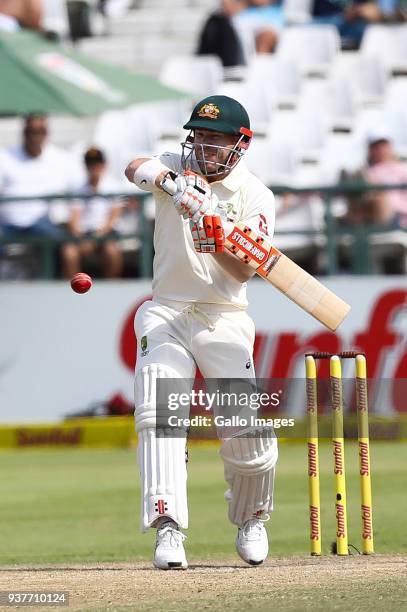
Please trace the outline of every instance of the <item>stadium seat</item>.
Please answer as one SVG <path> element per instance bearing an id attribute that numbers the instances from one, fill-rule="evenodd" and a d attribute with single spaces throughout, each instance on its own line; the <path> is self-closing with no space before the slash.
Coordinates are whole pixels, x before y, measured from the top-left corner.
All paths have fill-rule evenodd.
<path id="1" fill-rule="evenodd" d="M 49 121 L 50 137 L 53 143 L 64 148 L 69 148 L 74 143 L 87 143 L 91 144 L 92 135 L 95 127 L 96 119 L 94 118 L 81 118 L 70 116 L 57 116 L 51 115 Z"/>
<path id="2" fill-rule="evenodd" d="M 304 83 L 301 96 L 298 105 L 298 110 L 305 116 L 311 117 L 316 116 L 323 117 L 328 122 L 332 129 L 343 130 L 350 130 L 353 125 L 355 115 L 359 109 L 360 104 L 353 83 L 344 77 L 340 78 L 333 78 L 326 80 L 316 80 L 312 79 L 308 80 Z"/>
<path id="3" fill-rule="evenodd" d="M 98 60 L 112 62 L 134 71 L 136 70 L 140 71 L 136 57 L 140 54 L 140 49 L 137 51 L 140 46 L 138 41 L 130 37 L 96 37 L 94 38 L 89 38 L 78 41 L 77 46 L 78 50 L 93 57 Z"/>
<path id="4" fill-rule="evenodd" d="M 362 111 L 357 115 L 355 136 L 360 143 L 366 149 L 367 145 L 368 135 L 373 131 L 381 130 L 392 138 L 396 152 L 402 159 L 407 159 L 407 110 L 403 109 L 395 109 L 385 105 L 385 106 L 379 109 L 366 109 Z"/>
<path id="5" fill-rule="evenodd" d="M 185 134 L 182 127 L 189 118 L 192 108 L 191 100 L 187 99 L 175 100 L 162 101 L 155 103 L 149 105 L 149 110 L 152 116 L 154 123 L 155 132 L 158 139 L 163 138 L 180 138 L 180 134 Z"/>
<path id="6" fill-rule="evenodd" d="M 21 140 L 21 136 L 23 124 L 20 117 L 12 117 L 0 118 L 1 147 L 2 148 L 14 146 Z"/>
<path id="7" fill-rule="evenodd" d="M 294 111 L 282 110 L 274 113 L 271 121 L 269 125 L 268 133 L 269 137 L 275 141 L 289 146 L 292 150 L 296 160 L 299 163 L 316 163 L 319 159 L 321 151 L 328 134 L 328 123 L 324 115 L 315 113 L 309 114 Z"/>
<path id="8" fill-rule="evenodd" d="M 292 205 L 285 209 L 282 204 L 282 198 L 277 198 L 276 217 L 276 223 L 277 233 L 273 241 L 274 245 L 282 250 L 289 256 L 293 258 L 297 261 L 302 258 L 311 256 L 316 246 L 322 244 L 318 234 L 323 227 L 324 209 L 322 202 L 319 196 L 313 194 L 309 195 L 300 195 L 296 196 Z M 316 235 L 295 234 L 295 232 L 300 230 L 315 231 Z M 279 236 L 279 232 L 290 232 L 289 236 L 283 233 Z"/>
<path id="9" fill-rule="evenodd" d="M 108 158 L 112 175 L 116 178 L 122 180 L 125 167 L 137 154 L 151 155 L 155 149 L 156 135 L 154 123 L 154 117 L 148 106 L 141 105 L 131 107 L 126 111 L 112 111 L 102 114 L 97 123 L 94 134 L 94 144 L 105 150 Z"/>
<path id="10" fill-rule="evenodd" d="M 138 36 L 148 32 L 149 36 L 155 36 L 162 33 L 164 26 L 162 16 L 155 10 L 140 10 L 138 11 L 129 11 L 126 15 L 112 19 L 110 23 L 110 33 L 114 36 Z"/>
<path id="11" fill-rule="evenodd" d="M 296 105 L 301 89 L 301 76 L 300 71 L 296 63 L 291 60 L 278 59 L 272 55 L 268 54 L 258 54 L 253 56 L 249 65 L 247 76 L 247 87 L 257 89 L 259 84 L 264 88 L 265 85 L 272 90 L 275 96 L 277 105 L 281 108 L 291 108 Z"/>
<path id="12" fill-rule="evenodd" d="M 107 17 L 114 18 L 119 18 L 127 15 L 133 3 L 133 0 L 111 0 L 106 4 L 105 11 Z"/>
<path id="13" fill-rule="evenodd" d="M 365 162 L 366 156 L 366 148 L 359 138 L 352 134 L 339 133 L 329 135 L 321 152 L 320 175 L 322 183 L 327 185 L 334 184 L 338 182 L 341 170 L 355 171 L 361 167 Z"/>
<path id="14" fill-rule="evenodd" d="M 184 134 L 180 134 L 178 137 L 170 138 L 161 138 L 156 141 L 155 147 L 154 154 L 159 155 L 166 152 L 181 154 L 182 150 L 181 143 L 185 139 L 186 133 L 185 131 Z"/>
<path id="15" fill-rule="evenodd" d="M 348 80 L 351 85 L 354 89 L 355 94 L 360 101 L 362 105 L 367 106 L 378 105 L 382 103 L 384 98 L 389 77 L 389 73 L 379 57 L 364 55 L 358 52 L 347 51 L 338 55 L 332 70 L 332 77 Z"/>
<path id="16" fill-rule="evenodd" d="M 383 63 L 388 69 L 394 73 L 401 72 L 405 74 L 407 71 L 407 24 L 402 25 L 371 25 L 367 28 L 362 41 L 361 50 L 362 55 L 374 57 Z"/>
<path id="17" fill-rule="evenodd" d="M 407 78 L 398 77 L 393 79 L 390 81 L 386 92 L 385 101 L 385 106 L 387 110 L 392 111 L 406 111 L 407 107 Z"/>
<path id="18" fill-rule="evenodd" d="M 407 274 L 407 232 L 402 230 L 395 230 L 390 232 L 384 232 L 374 233 L 369 236 L 370 251 L 373 262 L 373 271 L 377 274 L 389 273 L 388 267 L 389 260 L 393 260 L 391 264 L 392 268 L 391 273 L 403 274 Z"/>
<path id="19" fill-rule="evenodd" d="M 276 100 L 273 89 L 269 87 L 268 83 L 255 81 L 250 88 L 245 82 L 224 82 L 216 89 L 216 94 L 221 95 L 225 95 L 237 99 L 246 109 L 250 117 L 251 125 L 254 132 L 260 134 L 266 134 L 271 120 L 274 108 L 276 108 Z"/>
<path id="20" fill-rule="evenodd" d="M 338 32 L 334 26 L 326 25 L 307 25 L 300 27 L 290 27 L 283 30 L 280 37 L 276 52 L 276 56 L 280 59 L 291 60 L 297 63 L 305 75 L 318 75 L 325 76 L 328 74 L 333 62 L 340 50 L 340 40 Z"/>
<path id="21" fill-rule="evenodd" d="M 296 161 L 294 152 L 291 146 L 286 142 L 281 142 L 277 138 L 269 136 L 264 137 L 255 137 L 245 157 L 248 166 L 255 175 L 267 185 L 291 184 L 296 168 Z"/>
<path id="22" fill-rule="evenodd" d="M 204 7 L 207 11 L 214 10 L 218 9 L 218 0 L 171 0 L 171 6 L 175 8 L 200 8 Z M 138 5 L 142 8 L 155 9 L 164 9 L 168 8 L 168 0 L 136 0 Z"/>
<path id="23" fill-rule="evenodd" d="M 312 5 L 311 0 L 283 0 L 283 6 L 285 18 L 287 23 L 292 24 L 304 24 L 309 22 L 312 18 L 311 14 L 312 12 Z"/>
<path id="24" fill-rule="evenodd" d="M 172 56 L 167 59 L 161 69 L 159 77 L 162 82 L 168 85 L 194 94 L 198 97 L 203 97 L 212 94 L 217 88 L 221 82 L 223 77 L 223 68 L 220 59 L 216 56 Z"/>
<path id="25" fill-rule="evenodd" d="M 42 0 L 42 9 L 43 13 L 42 24 L 42 29 L 56 32 L 60 37 L 64 37 L 69 33 L 68 16 L 66 2 L 55 2 L 55 0 Z"/>

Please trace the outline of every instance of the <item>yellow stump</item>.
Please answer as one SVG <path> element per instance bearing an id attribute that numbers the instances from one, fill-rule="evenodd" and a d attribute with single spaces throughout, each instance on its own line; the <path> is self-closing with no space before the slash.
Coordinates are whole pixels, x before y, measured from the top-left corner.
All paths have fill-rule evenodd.
<path id="1" fill-rule="evenodd" d="M 321 555 L 321 551 L 320 492 L 319 462 L 318 447 L 318 413 L 316 363 L 313 356 L 306 356 L 306 382 L 308 437 L 307 441 L 308 453 L 308 476 L 309 498 L 310 534 L 310 547 L 311 555 L 316 556 Z"/>
<path id="2" fill-rule="evenodd" d="M 332 436 L 335 482 L 335 502 L 336 524 L 336 533 L 337 555 L 348 555 L 347 511 L 346 504 L 346 487 L 343 419 L 342 378 L 342 372 L 340 358 L 336 355 L 331 357 L 330 362 L 330 376 L 331 390 L 332 412 Z"/>
<path id="3" fill-rule="evenodd" d="M 369 438 L 368 408 L 367 391 L 367 378 L 366 359 L 364 355 L 357 355 L 355 359 L 356 373 L 356 402 L 358 421 L 359 470 L 360 478 L 361 509 L 362 529 L 362 550 L 363 554 L 371 554 L 374 552 L 373 531 L 372 506 L 370 457 Z"/>

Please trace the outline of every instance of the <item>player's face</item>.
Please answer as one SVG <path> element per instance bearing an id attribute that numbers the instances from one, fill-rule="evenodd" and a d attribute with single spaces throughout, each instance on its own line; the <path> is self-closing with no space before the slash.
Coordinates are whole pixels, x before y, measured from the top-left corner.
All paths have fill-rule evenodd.
<path id="1" fill-rule="evenodd" d="M 222 169 L 230 157 L 231 153 L 239 139 L 237 136 L 203 129 L 197 129 L 194 134 L 194 148 L 195 156 L 201 170 L 205 174 L 218 174 L 220 178 L 224 173 Z"/>

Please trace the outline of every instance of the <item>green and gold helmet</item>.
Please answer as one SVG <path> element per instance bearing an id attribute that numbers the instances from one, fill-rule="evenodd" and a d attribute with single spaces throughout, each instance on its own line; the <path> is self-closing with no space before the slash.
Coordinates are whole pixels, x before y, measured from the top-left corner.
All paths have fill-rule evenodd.
<path id="1" fill-rule="evenodd" d="M 219 176 L 228 174 L 237 164 L 249 146 L 252 136 L 250 128 L 250 121 L 247 111 L 237 100 L 223 95 L 214 95 L 206 98 L 197 103 L 192 112 L 190 119 L 183 127 L 191 131 L 182 145 L 182 163 L 184 168 L 196 171 L 197 169 L 206 176 Z M 232 148 L 203 142 L 199 144 L 195 142 L 195 130 L 203 130 L 236 136 L 236 141 Z M 211 171 L 207 170 L 208 154 L 216 151 L 217 162 L 211 161 L 211 166 L 215 165 L 216 169 Z M 228 153 L 226 159 L 224 153 L 226 149 Z"/>

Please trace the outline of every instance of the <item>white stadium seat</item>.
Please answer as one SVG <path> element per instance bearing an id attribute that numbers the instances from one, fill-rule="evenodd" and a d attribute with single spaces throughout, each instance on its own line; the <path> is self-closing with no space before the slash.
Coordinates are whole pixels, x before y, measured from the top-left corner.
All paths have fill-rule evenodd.
<path id="1" fill-rule="evenodd" d="M 78 41 L 77 48 L 82 52 L 93 57 L 98 60 L 112 62 L 134 71 L 138 69 L 137 62 L 137 55 L 140 53 L 138 41 L 130 37 L 96 37 L 94 38 L 88 38 Z"/>
<path id="2" fill-rule="evenodd" d="M 223 68 L 220 59 L 216 56 L 205 55 L 207 56 L 172 56 L 167 59 L 161 69 L 160 74 L 160 80 L 164 83 L 175 88 L 195 94 L 198 98 L 213 94 L 221 82 L 223 77 Z"/>
<path id="3" fill-rule="evenodd" d="M 276 218 L 276 224 L 277 232 L 294 232 L 300 230 L 311 230 L 320 231 L 323 226 L 323 218 L 324 208 L 320 196 L 312 195 L 302 195 L 296 196 L 295 201 L 292 205 L 285 209 L 282 205 L 282 199 L 277 197 Z M 314 248 L 317 243 L 317 236 L 291 233 L 288 235 L 276 235 L 273 241 L 274 245 L 282 250 L 287 254 L 293 256 L 292 252 L 305 249 Z"/>
<path id="4" fill-rule="evenodd" d="M 366 149 L 363 143 L 352 134 L 332 134 L 328 137 L 321 154 L 320 171 L 321 181 L 325 184 L 334 184 L 339 180 L 340 170 L 355 171 L 365 164 L 366 156 Z"/>
<path id="5" fill-rule="evenodd" d="M 362 41 L 361 48 L 361 54 L 377 58 L 390 70 L 396 73 L 400 71 L 405 73 L 407 70 L 407 24 L 403 25 L 371 25 L 367 28 Z"/>
<path id="6" fill-rule="evenodd" d="M 225 95 L 237 99 L 246 109 L 250 117 L 251 125 L 254 132 L 261 134 L 266 134 L 268 130 L 269 124 L 273 115 L 273 111 L 276 106 L 276 99 L 273 91 L 269 84 L 257 82 L 250 87 L 246 83 L 234 82 L 225 82 L 217 89 L 215 93 L 221 95 Z"/>
<path id="7" fill-rule="evenodd" d="M 101 147 L 106 151 L 112 175 L 121 180 L 125 167 L 136 155 L 149 155 L 155 151 L 157 134 L 155 128 L 154 115 L 151 111 L 149 106 L 140 105 L 132 107 L 125 111 L 112 111 L 102 114 L 96 126 L 94 136 L 94 144 Z"/>
<path id="8" fill-rule="evenodd" d="M 369 134 L 373 132 L 381 131 L 389 136 L 393 141 L 396 153 L 403 158 L 407 160 L 407 109 L 395 109 L 388 106 L 385 106 L 379 109 L 370 109 L 364 110 L 358 114 L 356 124 L 356 130 L 355 135 L 366 149 Z"/>
<path id="9" fill-rule="evenodd" d="M 327 75 L 340 49 L 340 39 L 337 30 L 334 26 L 326 25 L 305 25 L 305 26 L 285 28 L 281 33 L 276 52 L 276 56 L 280 59 L 291 60 L 297 62 L 304 74 L 312 74 Z"/>
<path id="10" fill-rule="evenodd" d="M 149 105 L 149 109 L 153 117 L 155 130 L 158 138 L 170 138 L 175 137 L 179 139 L 179 135 L 183 133 L 182 127 L 188 119 L 191 113 L 193 104 L 192 106 L 190 99 L 183 99 L 179 100 L 174 100 L 162 101 Z"/>
<path id="11" fill-rule="evenodd" d="M 327 80 L 315 79 L 307 80 L 304 84 L 298 106 L 298 110 L 305 116 L 323 116 L 333 129 L 341 129 L 350 130 L 353 126 L 355 115 L 359 109 L 360 103 L 354 85 L 345 78 L 332 78 Z"/>
<path id="12" fill-rule="evenodd" d="M 69 31 L 67 6 L 65 2 L 57 2 L 54 0 L 42 0 L 42 24 L 43 29 L 55 32 L 62 37 L 66 36 Z"/>
<path id="13" fill-rule="evenodd" d="M 287 23 L 292 24 L 304 24 L 309 22 L 312 18 L 312 0 L 283 0 L 283 6 L 285 18 Z"/>
<path id="14" fill-rule="evenodd" d="M 391 111 L 407 111 L 407 77 L 399 77 L 393 79 L 390 81 L 386 92 L 385 101 L 385 108 Z"/>
<path id="15" fill-rule="evenodd" d="M 306 162 L 317 162 L 320 156 L 320 152 L 325 142 L 328 135 L 328 124 L 323 114 L 306 115 L 296 111 L 279 111 L 274 114 L 270 124 L 268 134 L 270 138 L 277 142 L 290 146 L 297 163 Z"/>
<path id="16" fill-rule="evenodd" d="M 277 137 L 267 136 L 254 138 L 246 154 L 245 159 L 249 167 L 254 174 L 267 185 L 276 184 L 291 184 L 296 168 L 296 161 L 294 152 L 292 148 L 286 141 L 281 142 Z"/>
<path id="17" fill-rule="evenodd" d="M 339 54 L 332 70 L 332 77 L 348 80 L 354 89 L 356 95 L 364 106 L 378 105 L 383 102 L 384 97 L 389 78 L 389 71 L 382 62 L 379 57 L 363 54 L 356 52 L 346 51 L 348 52 Z"/>
<path id="18" fill-rule="evenodd" d="M 272 55 L 268 54 L 259 54 L 253 56 L 249 65 L 247 75 L 247 88 L 256 88 L 259 83 L 264 88 L 265 86 L 273 91 L 278 106 L 282 108 L 289 108 L 296 105 L 301 89 L 301 74 L 296 62 L 289 60 L 279 59 Z"/>

